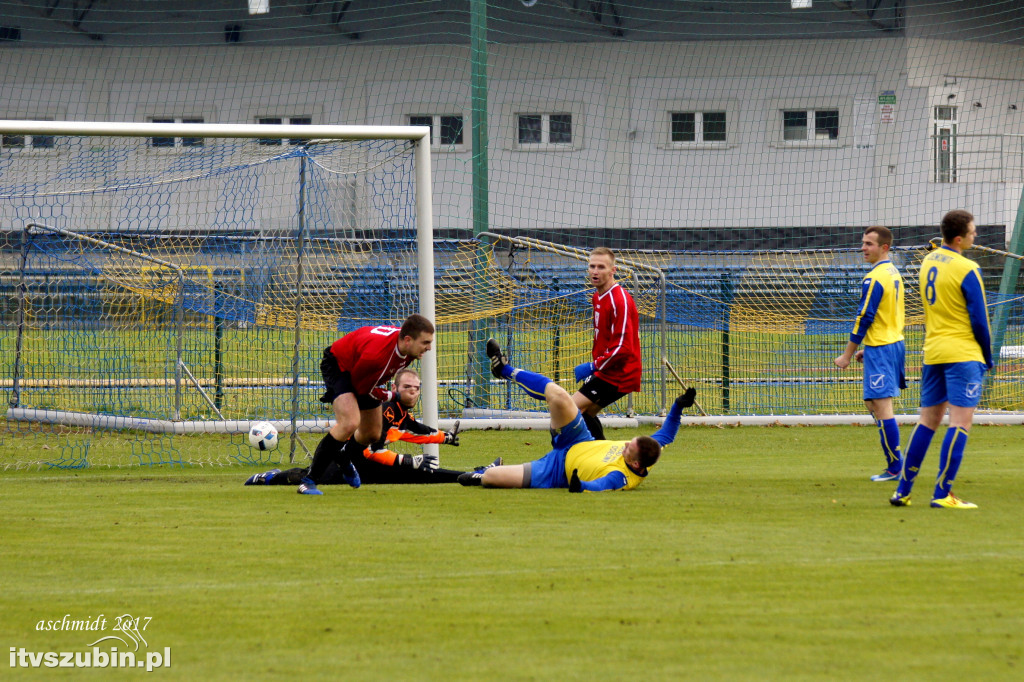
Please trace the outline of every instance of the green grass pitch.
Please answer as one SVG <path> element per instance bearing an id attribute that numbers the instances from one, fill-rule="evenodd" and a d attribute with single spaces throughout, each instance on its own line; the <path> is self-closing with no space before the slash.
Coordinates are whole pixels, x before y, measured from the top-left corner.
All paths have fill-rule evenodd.
<path id="1" fill-rule="evenodd" d="M 928 456 L 910 508 L 894 509 L 886 502 L 894 486 L 867 481 L 882 463 L 875 430 L 861 427 L 684 428 L 646 484 L 634 492 L 572 495 L 564 491 L 497 491 L 451 485 L 328 487 L 323 498 L 300 497 L 289 487 L 243 487 L 249 469 L 142 468 L 0 473 L 0 502 L 4 516 L 0 538 L 0 632 L 7 646 L 35 651 L 85 651 L 93 633 L 35 630 L 38 621 L 128 614 L 150 620 L 144 634 L 150 650 L 172 649 L 172 667 L 154 672 L 171 679 L 516 680 L 716 680 L 1019 679 L 1024 665 L 1024 471 L 1020 427 L 975 427 L 955 490 L 981 509 L 961 512 L 928 508 L 941 430 Z M 545 453 L 545 432 L 466 432 L 462 447 L 441 450 L 446 466 L 467 467 L 501 455 L 514 463 Z M 129 671 L 12 670 L 7 679 L 130 676 Z M 636 431 L 609 431 L 609 437 L 630 438 Z"/>

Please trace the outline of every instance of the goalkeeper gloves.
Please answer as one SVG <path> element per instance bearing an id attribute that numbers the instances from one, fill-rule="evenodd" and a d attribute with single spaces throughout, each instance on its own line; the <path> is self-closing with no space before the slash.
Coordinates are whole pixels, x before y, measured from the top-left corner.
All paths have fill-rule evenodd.
<path id="1" fill-rule="evenodd" d="M 571 476 L 569 483 L 569 493 L 579 493 L 583 490 L 581 481 L 578 474 L 578 470 L 574 469 Z"/>
<path id="2" fill-rule="evenodd" d="M 383 402 L 389 402 L 393 400 L 395 396 L 394 392 L 375 385 L 369 392 L 369 396 L 374 399 Z"/>
<path id="3" fill-rule="evenodd" d="M 458 434 L 460 426 L 460 420 L 457 419 L 452 430 L 444 433 L 444 439 L 443 443 L 448 445 L 459 446 L 459 441 Z"/>
<path id="4" fill-rule="evenodd" d="M 675 404 L 681 408 L 687 408 L 692 406 L 695 402 L 696 390 L 692 387 L 687 389 L 684 393 L 679 395 L 675 400 Z"/>
<path id="5" fill-rule="evenodd" d="M 576 366 L 574 369 L 575 378 L 577 382 L 581 382 L 585 380 L 594 373 L 594 366 L 593 362 L 587 362 Z"/>
<path id="6" fill-rule="evenodd" d="M 425 454 L 423 455 L 397 455 L 395 465 L 415 469 L 427 469 L 436 470 L 439 466 L 439 457 L 436 455 Z"/>

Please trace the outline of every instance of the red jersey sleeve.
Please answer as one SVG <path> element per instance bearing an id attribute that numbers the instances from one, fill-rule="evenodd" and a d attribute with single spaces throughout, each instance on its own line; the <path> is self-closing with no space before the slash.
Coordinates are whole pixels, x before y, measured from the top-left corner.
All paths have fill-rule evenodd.
<path id="1" fill-rule="evenodd" d="M 616 283 L 604 294 L 594 294 L 594 345 L 592 355 L 597 377 L 615 386 L 622 392 L 627 393 L 639 390 L 641 385 L 642 367 L 638 312 L 630 294 Z"/>

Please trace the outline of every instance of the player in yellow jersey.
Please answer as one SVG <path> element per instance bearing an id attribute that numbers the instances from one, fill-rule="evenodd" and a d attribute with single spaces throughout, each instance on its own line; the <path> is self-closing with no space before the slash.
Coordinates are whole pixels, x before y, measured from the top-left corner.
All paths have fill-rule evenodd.
<path id="1" fill-rule="evenodd" d="M 540 459 L 520 465 L 495 466 L 480 472 L 469 472 L 458 477 L 460 484 L 499 488 L 568 488 L 570 492 L 636 489 L 645 479 L 649 470 L 659 459 L 662 449 L 673 441 L 679 427 L 681 411 L 695 402 L 695 390 L 691 388 L 677 398 L 660 429 L 651 436 L 639 436 L 627 441 L 594 440 L 572 396 L 560 386 L 543 375 L 512 367 L 502 355 L 498 343 L 491 338 L 486 345 L 493 375 L 517 383 L 529 396 L 547 401 L 551 419 L 552 450 Z"/>
<path id="2" fill-rule="evenodd" d="M 847 368 L 854 357 L 864 363 L 863 382 L 863 399 L 878 428 L 886 467 L 882 473 L 871 477 L 872 481 L 890 481 L 899 478 L 901 464 L 900 435 L 893 408 L 893 400 L 906 386 L 905 372 L 904 319 L 904 290 L 902 278 L 889 256 L 893 238 L 892 232 L 887 227 L 875 225 L 867 228 L 863 234 L 861 250 L 864 258 L 873 267 L 862 281 L 862 291 L 856 319 L 844 352 L 833 361 L 841 369 Z M 857 350 L 863 342 L 864 350 Z"/>
<path id="3" fill-rule="evenodd" d="M 946 214 L 941 223 L 942 245 L 924 258 L 920 270 L 920 291 L 925 311 L 925 337 L 922 377 L 920 418 L 907 447 L 898 487 L 890 501 L 894 506 L 909 506 L 911 490 L 933 436 L 948 408 L 949 422 L 940 453 L 939 470 L 931 505 L 938 508 L 975 509 L 977 505 L 958 499 L 951 489 L 962 460 L 975 409 L 980 402 L 984 373 L 994 367 L 984 287 L 979 266 L 961 254 L 975 243 L 976 229 L 973 216 L 968 211 L 954 210 Z"/>

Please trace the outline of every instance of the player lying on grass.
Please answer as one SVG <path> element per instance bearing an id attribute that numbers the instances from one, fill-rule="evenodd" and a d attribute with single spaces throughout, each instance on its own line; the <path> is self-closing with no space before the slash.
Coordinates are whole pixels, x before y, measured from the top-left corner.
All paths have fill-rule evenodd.
<path id="1" fill-rule="evenodd" d="M 416 421 L 411 413 L 420 398 L 421 381 L 415 370 L 404 368 L 396 374 L 393 390 L 384 394 L 391 399 L 382 405 L 383 431 L 382 437 L 363 450 L 363 457 L 352 460 L 363 484 L 383 483 L 390 484 L 454 483 L 464 471 L 439 468 L 439 458 L 435 455 L 418 455 L 398 454 L 387 448 L 388 443 L 401 441 L 419 444 L 432 443 L 459 446 L 458 421 L 451 432 L 443 432 Z M 277 469 L 254 475 L 245 481 L 245 485 L 300 485 L 309 472 L 309 468 L 292 468 L 284 471 Z M 323 476 L 322 484 L 336 484 L 347 483 L 340 466 L 332 462 Z M 499 457 L 490 467 L 502 463 Z"/>
<path id="2" fill-rule="evenodd" d="M 515 382 L 530 396 L 547 402 L 551 417 L 552 450 L 540 459 L 520 465 L 494 466 L 483 471 L 463 474 L 458 479 L 461 484 L 498 488 L 567 488 L 572 492 L 636 489 L 645 479 L 649 470 L 659 459 L 662 449 L 673 441 L 678 431 L 682 409 L 693 405 L 696 393 L 692 387 L 675 400 L 661 428 L 651 436 L 639 436 L 628 441 L 594 440 L 575 402 L 565 390 L 545 376 L 512 367 L 503 356 L 496 340 L 487 341 L 487 353 L 494 376 Z"/>

